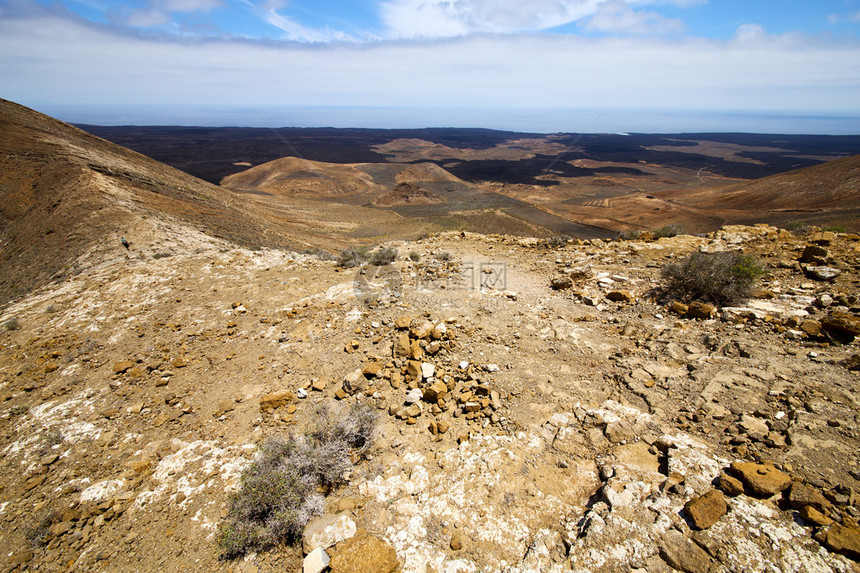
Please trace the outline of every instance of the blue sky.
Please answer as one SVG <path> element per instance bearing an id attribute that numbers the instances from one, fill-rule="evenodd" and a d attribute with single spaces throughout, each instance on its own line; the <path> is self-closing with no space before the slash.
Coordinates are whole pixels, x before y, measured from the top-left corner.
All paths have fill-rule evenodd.
<path id="1" fill-rule="evenodd" d="M 0 96 L 69 120 L 108 123 L 258 124 L 411 127 L 435 125 L 481 126 L 536 131 L 769 131 L 835 133 L 860 133 L 860 0 L 799 1 L 679 0 L 391 0 L 143 0 L 108 2 L 101 0 L 0 0 Z"/>

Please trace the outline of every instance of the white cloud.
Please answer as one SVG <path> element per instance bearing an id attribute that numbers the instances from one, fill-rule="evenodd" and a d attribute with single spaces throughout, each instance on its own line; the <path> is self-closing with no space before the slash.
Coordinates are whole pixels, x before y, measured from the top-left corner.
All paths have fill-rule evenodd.
<path id="1" fill-rule="evenodd" d="M 752 23 L 740 25 L 736 30 L 735 40 L 741 42 L 758 42 L 767 39 L 767 35 L 764 28 L 761 25 Z"/>
<path id="2" fill-rule="evenodd" d="M 633 9 L 628 3 L 620 0 L 611 0 L 601 4 L 595 14 L 582 26 L 587 30 L 626 34 L 675 34 L 684 31 L 684 25 L 680 20 L 667 18 L 655 12 L 642 10 L 638 11 Z"/>
<path id="3" fill-rule="evenodd" d="M 328 29 L 319 29 L 307 27 L 300 24 L 294 20 L 274 10 L 270 10 L 265 13 L 264 18 L 269 24 L 283 31 L 285 35 L 285 39 L 292 41 L 318 43 L 336 41 L 349 41 L 351 37 L 339 31 Z"/>
<path id="4" fill-rule="evenodd" d="M 856 11 L 848 15 L 848 20 L 854 22 L 860 22 L 860 11 Z"/>
<path id="5" fill-rule="evenodd" d="M 635 33 L 675 33 L 683 27 L 679 21 L 666 18 L 656 12 L 634 11 L 632 5 L 661 5 L 670 4 L 684 7 L 702 4 L 705 0 L 451 0 L 384 0 L 380 5 L 381 18 L 391 38 L 452 37 L 475 33 L 513 33 L 546 30 L 593 17 L 589 29 Z"/>
<path id="6" fill-rule="evenodd" d="M 296 45 L 231 41 L 171 42 L 111 33 L 109 29 L 59 15 L 44 14 L 0 19 L 0 85 L 4 97 L 23 103 L 48 100 L 70 104 L 124 103 L 263 106 L 270 105 L 410 107 L 491 109 L 522 108 L 545 110 L 578 108 L 702 110 L 733 110 L 777 112 L 801 111 L 856 114 L 856 102 L 860 100 L 860 46 L 784 36 L 769 37 L 759 28 L 745 26 L 731 42 L 689 39 L 617 38 L 586 38 L 569 35 L 483 35 L 436 41 L 395 41 L 361 44 Z"/>
<path id="7" fill-rule="evenodd" d="M 222 0 L 149 0 L 143 7 L 137 10 L 126 11 L 119 7 L 108 12 L 109 19 L 131 27 L 144 28 L 152 28 L 172 25 L 174 21 L 172 14 L 182 13 L 184 14 L 200 12 L 208 12 L 224 5 Z"/>
<path id="8" fill-rule="evenodd" d="M 382 19 L 391 36 L 408 38 L 419 37 L 450 37 L 475 32 L 504 33 L 543 30 L 570 23 L 593 13 L 602 0 L 534 0 L 527 2 L 520 0 L 385 0 L 380 6 Z"/>

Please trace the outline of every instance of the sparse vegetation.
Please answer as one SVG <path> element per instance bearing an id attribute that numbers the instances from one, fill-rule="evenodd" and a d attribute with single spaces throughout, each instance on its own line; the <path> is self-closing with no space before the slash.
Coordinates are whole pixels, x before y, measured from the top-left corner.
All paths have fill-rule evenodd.
<path id="1" fill-rule="evenodd" d="M 616 236 L 618 240 L 635 240 L 641 237 L 643 233 L 641 230 L 623 230 L 618 232 Z"/>
<path id="2" fill-rule="evenodd" d="M 9 408 L 9 415 L 15 416 L 22 415 L 29 411 L 29 407 L 25 405 L 17 405 Z"/>
<path id="3" fill-rule="evenodd" d="M 153 259 L 157 259 L 168 258 L 174 255 L 166 251 L 158 251 L 152 254 Z"/>
<path id="4" fill-rule="evenodd" d="M 845 233 L 846 229 L 844 225 L 838 224 L 829 224 L 831 225 L 826 225 L 822 227 L 822 231 L 827 231 L 839 233 Z"/>
<path id="5" fill-rule="evenodd" d="M 667 237 L 673 237 L 682 234 L 684 234 L 684 230 L 680 225 L 670 224 L 656 229 L 652 231 L 655 240 L 660 238 Z"/>
<path id="6" fill-rule="evenodd" d="M 809 227 L 808 223 L 800 220 L 793 220 L 784 224 L 782 227 L 789 231 L 796 234 L 800 234 L 807 231 Z"/>
<path id="7" fill-rule="evenodd" d="M 409 259 L 413 262 L 419 262 L 421 258 L 421 256 L 418 252 L 414 251 L 410 251 L 408 255 Z"/>
<path id="8" fill-rule="evenodd" d="M 29 546 L 34 549 L 42 547 L 46 545 L 50 536 L 50 528 L 53 523 L 56 516 L 53 512 L 44 516 L 40 520 L 29 527 L 24 531 L 25 538 Z"/>
<path id="9" fill-rule="evenodd" d="M 264 550 L 281 541 L 293 542 L 300 537 L 307 522 L 324 509 L 324 499 L 320 492 L 345 481 L 344 474 L 352 468 L 351 454 L 360 458 L 372 444 L 377 415 L 369 406 L 357 405 L 347 412 L 333 412 L 322 407 L 316 414 L 316 425 L 305 435 L 269 439 L 262 446 L 257 458 L 242 474 L 240 491 L 231 498 L 228 509 L 228 516 L 221 526 L 216 539 L 224 559 L 235 558 L 251 551 Z"/>
<path id="10" fill-rule="evenodd" d="M 4 326 L 5 330 L 9 331 L 13 331 L 18 330 L 21 328 L 20 322 L 18 321 L 17 317 L 12 317 L 4 322 Z"/>
<path id="11" fill-rule="evenodd" d="M 397 250 L 391 247 L 382 247 L 374 251 L 370 258 L 370 264 L 374 266 L 382 266 L 390 264 L 396 260 L 398 254 Z"/>
<path id="12" fill-rule="evenodd" d="M 368 260 L 369 247 L 350 247 L 340 252 L 336 262 L 337 266 L 345 268 L 353 268 L 359 266 Z"/>
<path id="13" fill-rule="evenodd" d="M 307 255 L 314 256 L 322 260 L 333 260 L 334 256 L 327 251 L 318 247 L 309 248 L 305 249 L 300 253 Z"/>
<path id="14" fill-rule="evenodd" d="M 547 248 L 551 249 L 555 249 L 563 247 L 568 244 L 568 238 L 563 236 L 553 236 L 546 240 Z"/>
<path id="15" fill-rule="evenodd" d="M 670 264 L 664 267 L 662 274 L 665 282 L 665 291 L 668 297 L 687 302 L 697 300 L 723 306 L 737 303 L 749 298 L 753 285 L 765 273 L 760 264 L 754 257 L 737 252 L 724 252 L 710 253 L 696 252 L 679 264 Z"/>
<path id="16" fill-rule="evenodd" d="M 452 257 L 450 253 L 446 251 L 445 251 L 434 254 L 434 258 L 440 261 L 450 261 Z"/>

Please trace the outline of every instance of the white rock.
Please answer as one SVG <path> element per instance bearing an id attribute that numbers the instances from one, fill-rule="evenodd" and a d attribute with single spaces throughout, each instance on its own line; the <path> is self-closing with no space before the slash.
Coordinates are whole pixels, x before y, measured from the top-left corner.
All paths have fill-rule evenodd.
<path id="1" fill-rule="evenodd" d="M 296 394 L 299 399 L 302 399 L 307 398 L 308 394 L 306 390 L 302 388 L 301 388 L 297 390 Z"/>
<path id="2" fill-rule="evenodd" d="M 317 548 L 306 556 L 303 562 L 303 573 L 320 573 L 326 569 L 330 561 L 330 559 L 326 552 L 321 548 Z"/>
<path id="3" fill-rule="evenodd" d="M 487 364 L 483 366 L 483 369 L 487 372 L 498 372 L 500 369 L 498 365 L 496 364 Z"/>
<path id="4" fill-rule="evenodd" d="M 407 404 L 411 404 L 419 402 L 423 397 L 423 393 L 421 389 L 416 388 L 411 390 L 407 393 L 405 401 Z"/>
<path id="5" fill-rule="evenodd" d="M 435 364 L 425 362 L 421 364 L 422 377 L 425 379 L 428 379 L 433 377 L 435 373 Z"/>
<path id="6" fill-rule="evenodd" d="M 356 525 L 347 513 L 337 514 L 325 514 L 312 519 L 305 528 L 302 540 L 303 549 L 310 554 L 314 548 L 326 549 L 346 539 L 353 537 L 356 531 Z"/>

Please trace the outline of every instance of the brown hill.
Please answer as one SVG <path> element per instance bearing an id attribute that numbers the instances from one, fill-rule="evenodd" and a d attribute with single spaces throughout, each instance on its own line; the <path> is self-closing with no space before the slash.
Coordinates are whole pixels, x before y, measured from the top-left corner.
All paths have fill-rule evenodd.
<path id="1" fill-rule="evenodd" d="M 860 212 L 860 154 L 748 182 L 716 188 L 705 188 L 694 190 L 658 192 L 656 196 L 687 208 L 717 216 L 724 222 L 745 223 L 756 221 L 778 223 L 800 218 L 810 222 L 828 222 L 843 223 L 855 228 Z"/>
<path id="2" fill-rule="evenodd" d="M 426 191 L 420 188 L 417 184 L 404 182 L 397 185 L 389 192 L 376 198 L 373 202 L 374 205 L 383 207 L 403 205 L 431 205 L 443 203 L 444 199 Z"/>
<path id="3" fill-rule="evenodd" d="M 229 189 L 240 191 L 257 191 L 292 197 L 318 198 L 351 196 L 365 193 L 374 189 L 375 183 L 372 177 L 353 165 L 334 164 L 307 160 L 294 157 L 285 157 L 250 168 L 250 169 L 227 177 L 222 180 L 221 185 Z"/>
<path id="4" fill-rule="evenodd" d="M 81 272 L 110 256 L 124 255 L 119 237 L 124 236 L 132 243 L 131 255 L 141 256 L 143 246 L 156 250 L 180 248 L 179 241 L 188 246 L 200 239 L 170 231 L 182 227 L 250 246 L 264 244 L 286 245 L 287 237 L 240 212 L 237 195 L 32 110 L 5 100 L 0 100 L 0 231 L 0 304 L 52 281 L 57 281 Z"/>

